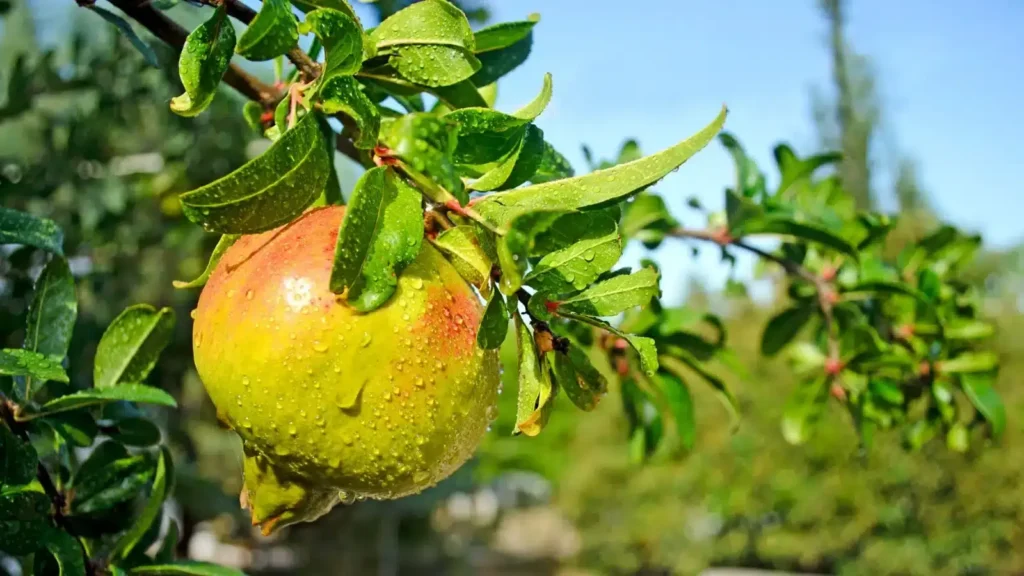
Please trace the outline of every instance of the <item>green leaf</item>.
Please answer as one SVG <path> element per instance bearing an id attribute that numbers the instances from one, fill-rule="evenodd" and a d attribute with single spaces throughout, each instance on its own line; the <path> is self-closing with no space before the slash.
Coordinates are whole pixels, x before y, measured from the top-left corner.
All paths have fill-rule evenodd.
<path id="1" fill-rule="evenodd" d="M 726 112 L 724 107 L 718 117 L 709 125 L 693 136 L 663 151 L 638 160 L 582 176 L 553 181 L 490 195 L 480 200 L 476 205 L 477 211 L 497 226 L 504 228 L 517 216 L 537 210 L 576 210 L 626 197 L 658 181 L 708 144 L 724 123 Z"/>
<path id="2" fill-rule="evenodd" d="M 181 561 L 179 562 L 135 567 L 131 569 L 130 574 L 161 576 L 245 576 L 244 572 L 210 563 L 194 561 Z"/>
<path id="3" fill-rule="evenodd" d="M 513 43 L 498 49 L 480 50 L 481 46 L 486 48 L 496 43 L 491 36 L 498 36 L 501 32 L 488 32 L 489 28 L 485 28 L 477 32 L 477 57 L 481 65 L 480 69 L 470 79 L 475 86 L 484 86 L 492 84 L 525 62 L 531 52 L 533 39 L 532 30 L 526 30 L 524 35 Z M 490 28 L 496 28 L 500 24 Z"/>
<path id="4" fill-rule="evenodd" d="M 487 108 L 464 108 L 447 113 L 443 119 L 458 125 L 458 138 L 453 154 L 453 160 L 459 164 L 478 165 L 497 161 L 508 156 L 520 145 L 524 135 L 523 128 L 529 121 Z"/>
<path id="5" fill-rule="evenodd" d="M 471 52 L 463 49 L 440 45 L 398 46 L 388 62 L 400 74 L 413 83 L 433 87 L 450 86 L 469 79 L 482 65 Z"/>
<path id="6" fill-rule="evenodd" d="M 516 310 L 513 314 L 516 329 L 518 354 L 518 389 L 516 422 L 513 434 L 521 433 L 532 437 L 539 434 L 549 418 L 553 405 L 555 389 L 549 373 L 541 363 L 535 344 L 533 335 Z"/>
<path id="7" fill-rule="evenodd" d="M 534 173 L 529 179 L 535 183 L 544 183 L 571 177 L 575 174 L 574 170 L 565 157 L 545 141 L 540 162 Z"/>
<path id="8" fill-rule="evenodd" d="M 904 405 L 905 397 L 898 383 L 893 382 L 882 378 L 872 378 L 868 384 L 868 388 L 873 396 L 887 403 L 899 406 Z"/>
<path id="9" fill-rule="evenodd" d="M 518 161 L 525 139 L 525 131 L 522 137 L 518 138 L 518 143 L 508 155 L 504 158 L 493 168 L 484 173 L 481 177 L 474 181 L 469 185 L 469 189 L 477 191 L 491 191 L 503 187 L 510 177 Z"/>
<path id="10" fill-rule="evenodd" d="M 236 41 L 234 29 L 226 17 L 226 4 L 219 6 L 213 16 L 190 33 L 187 37 L 179 59 L 179 74 L 185 93 L 172 99 L 170 104 L 171 110 L 180 115 L 188 117 L 195 116 L 204 111 L 212 101 L 222 78 L 229 67 Z"/>
<path id="11" fill-rule="evenodd" d="M 606 381 L 593 366 L 585 353 L 574 346 L 570 346 L 568 352 L 553 350 L 545 353 L 545 360 L 559 389 L 563 390 L 575 406 L 584 411 L 590 411 L 595 408 L 606 391 Z"/>
<path id="12" fill-rule="evenodd" d="M 70 534 L 62 530 L 49 527 L 42 536 L 42 544 L 57 563 L 60 576 L 86 576 L 85 561 L 82 548 L 78 541 Z"/>
<path id="13" fill-rule="evenodd" d="M 507 233 L 499 239 L 497 246 L 498 261 L 502 274 L 499 288 L 506 296 L 510 296 L 522 286 L 523 278 L 527 268 L 528 258 L 533 249 L 533 245 L 537 236 L 548 228 L 562 213 L 539 211 L 520 215 L 510 223 Z"/>
<path id="14" fill-rule="evenodd" d="M 299 35 L 297 19 L 293 16 L 289 0 L 264 0 L 258 13 L 238 40 L 235 51 L 247 59 L 255 61 L 266 61 L 284 54 L 297 45 Z"/>
<path id="15" fill-rule="evenodd" d="M 68 383 L 68 377 L 60 362 L 38 353 L 22 349 L 1 349 L 0 354 L 0 375 L 17 376 L 27 376 L 35 379 L 39 382 L 52 381 Z"/>
<path id="16" fill-rule="evenodd" d="M 763 332 L 761 342 L 761 354 L 768 356 L 775 355 L 789 344 L 812 317 L 815 307 L 807 305 L 798 305 L 784 310 L 770 319 Z"/>
<path id="17" fill-rule="evenodd" d="M 535 99 L 512 114 L 514 116 L 523 120 L 532 121 L 538 117 L 545 109 L 549 103 L 552 96 L 552 78 L 550 73 L 546 73 L 543 80 L 542 90 Z"/>
<path id="18" fill-rule="evenodd" d="M 158 453 L 158 458 L 152 486 L 146 505 L 135 521 L 131 528 L 119 537 L 110 554 L 114 558 L 126 558 L 130 556 L 143 537 L 160 514 L 163 503 L 167 496 L 167 462 L 169 458 L 169 454 L 165 448 Z"/>
<path id="19" fill-rule="evenodd" d="M 115 401 L 126 401 L 155 404 L 173 407 L 177 406 L 174 398 L 164 391 L 160 389 L 140 384 L 123 384 L 112 387 L 86 390 L 59 397 L 46 403 L 37 411 L 28 415 L 33 418 Z"/>
<path id="20" fill-rule="evenodd" d="M 445 190 L 463 205 L 468 202 L 468 196 L 463 188 L 462 182 L 456 173 L 453 158 L 456 142 L 454 123 L 427 113 L 405 114 L 400 118 L 381 124 L 380 140 L 390 149 L 393 154 L 409 164 L 415 170 L 428 176 Z M 423 190 L 426 195 L 430 190 Z"/>
<path id="21" fill-rule="evenodd" d="M 36 451 L 30 443 L 24 441 L 16 435 L 5 424 L 0 424 L 0 486 L 18 486 L 30 483 L 36 476 L 38 457 Z"/>
<path id="22" fill-rule="evenodd" d="M 446 256 L 465 281 L 485 292 L 490 282 L 493 263 L 482 246 L 478 237 L 476 229 L 472 226 L 463 225 L 451 228 L 438 235 L 434 241 L 434 245 Z"/>
<path id="23" fill-rule="evenodd" d="M 584 289 L 592 283 L 603 273 L 611 269 L 622 255 L 622 244 L 615 220 L 600 212 L 582 212 L 564 216 L 558 219 L 552 228 L 552 232 L 572 240 L 571 244 L 563 248 L 550 251 L 540 259 L 524 279 L 525 283 L 539 290 L 556 294 L 568 293 Z"/>
<path id="24" fill-rule="evenodd" d="M 652 379 L 653 384 L 657 386 L 665 401 L 667 410 L 672 422 L 675 426 L 675 431 L 680 442 L 686 450 L 692 450 L 696 441 L 696 419 L 693 402 L 689 389 L 685 382 L 675 375 L 664 372 L 658 372 Z"/>
<path id="25" fill-rule="evenodd" d="M 104 429 L 107 435 L 126 446 L 143 447 L 153 446 L 160 443 L 161 437 L 161 431 L 152 421 L 145 417 L 129 417 L 117 420 L 111 429 Z"/>
<path id="26" fill-rule="evenodd" d="M 49 519 L 51 503 L 44 493 L 28 490 L 0 493 L 0 551 L 16 556 L 29 554 L 37 550 L 43 545 L 42 538 L 50 530 Z"/>
<path id="27" fill-rule="evenodd" d="M 7 244 L 20 244 L 45 250 L 57 255 L 63 256 L 63 230 L 52 220 L 35 216 L 21 211 L 0 207 L 0 245 Z"/>
<path id="28" fill-rule="evenodd" d="M 859 253 L 855 247 L 842 238 L 821 227 L 779 216 L 767 216 L 759 218 L 751 218 L 746 220 L 734 227 L 730 226 L 731 233 L 735 236 L 743 236 L 759 234 L 776 234 L 792 237 L 826 246 L 849 256 L 855 260 L 859 259 Z"/>
<path id="29" fill-rule="evenodd" d="M 660 291 L 658 284 L 659 273 L 651 268 L 645 268 L 633 274 L 616 276 L 593 285 L 583 291 L 560 302 L 557 308 L 557 313 L 567 312 L 586 315 L 607 317 L 616 315 L 630 308 L 647 305 L 653 298 L 658 296 Z"/>
<path id="30" fill-rule="evenodd" d="M 24 348 L 44 355 L 59 362 L 67 354 L 77 313 L 77 301 L 74 280 L 67 262 L 63 258 L 58 256 L 49 261 L 36 282 L 33 299 L 29 307 Z"/>
<path id="31" fill-rule="evenodd" d="M 336 9 L 324 8 L 309 13 L 306 18 L 306 22 L 323 45 L 326 55 L 321 78 L 329 79 L 337 75 L 352 75 L 359 71 L 363 60 L 363 36 L 361 27 L 356 18 Z"/>
<path id="32" fill-rule="evenodd" d="M 107 327 L 97 347 L 94 365 L 94 387 L 99 388 L 107 388 L 123 383 L 135 383 L 143 381 L 154 366 L 160 354 L 170 341 L 173 334 L 175 319 L 173 310 L 166 307 L 159 310 L 147 304 L 138 304 L 127 308 Z"/>
<path id="33" fill-rule="evenodd" d="M 498 349 L 505 340 L 508 330 L 509 315 L 504 298 L 499 291 L 495 290 L 492 294 L 483 315 L 477 334 L 477 341 L 480 348 L 487 350 Z"/>
<path id="34" fill-rule="evenodd" d="M 269 230 L 292 220 L 319 196 L 327 181 L 330 162 L 316 114 L 310 113 L 298 121 L 295 127 L 287 131 L 264 153 L 230 174 L 205 186 L 180 196 L 185 217 L 208 230 L 228 234 L 248 234 Z"/>
<path id="35" fill-rule="evenodd" d="M 81 447 L 90 447 L 100 431 L 92 414 L 85 411 L 68 411 L 41 420 L 52 428 L 71 445 Z"/>
<path id="36" fill-rule="evenodd" d="M 354 189 L 339 232 L 330 283 L 331 291 L 340 294 L 345 292 L 349 304 L 359 311 L 369 312 L 384 304 L 395 291 L 399 274 L 419 253 L 423 237 L 423 216 L 420 193 L 408 185 L 392 168 L 378 167 L 366 172 Z"/>
<path id="37" fill-rule="evenodd" d="M 908 285 L 899 282 L 879 281 L 873 281 L 871 282 L 863 282 L 847 288 L 842 289 L 842 294 L 873 293 L 877 293 L 891 295 L 902 295 L 912 297 L 923 303 L 931 305 L 928 298 L 923 294 Z"/>
<path id="38" fill-rule="evenodd" d="M 993 387 L 994 378 L 990 375 L 982 374 L 962 374 L 959 379 L 964 392 L 977 410 L 988 422 L 991 427 L 993 437 L 998 437 L 1002 435 L 1006 425 L 1006 411 L 1002 400 Z"/>
<path id="39" fill-rule="evenodd" d="M 448 86 L 429 87 L 428 91 L 438 97 L 439 102 L 452 109 L 459 109 L 469 107 L 480 107 L 493 105 L 493 102 L 489 102 L 483 93 L 473 83 L 468 80 L 464 80 Z"/>
<path id="40" fill-rule="evenodd" d="M 782 433 L 786 441 L 795 445 L 803 444 L 810 436 L 811 429 L 822 413 L 827 395 L 827 381 L 823 378 L 801 382 L 787 400 L 784 410 L 782 421 Z"/>
<path id="41" fill-rule="evenodd" d="M 518 151 L 514 166 L 508 177 L 498 190 L 504 190 L 514 188 L 530 180 L 536 180 L 538 170 L 540 169 L 544 160 L 546 149 L 542 131 L 533 124 L 529 124 L 523 137 L 521 146 Z"/>
<path id="42" fill-rule="evenodd" d="M 348 16 L 358 23 L 359 19 L 352 7 L 346 0 L 292 0 L 292 3 L 301 10 L 307 13 L 319 8 L 325 8 L 340 11 Z"/>
<path id="43" fill-rule="evenodd" d="M 600 319 L 588 316 L 566 312 L 560 310 L 559 315 L 566 318 L 600 328 L 625 340 L 638 354 L 643 372 L 648 376 L 654 375 L 659 367 L 658 351 L 654 339 L 627 333 L 620 330 Z"/>
<path id="44" fill-rule="evenodd" d="M 425 0 L 412 4 L 388 17 L 376 28 L 370 32 L 370 38 L 379 50 L 397 46 L 418 45 L 440 45 L 460 48 L 471 51 L 475 48 L 475 39 L 466 15 L 457 7 L 445 0 Z"/>
<path id="45" fill-rule="evenodd" d="M 751 198 L 765 193 L 765 182 L 764 177 L 753 160 L 747 154 L 736 138 L 731 134 L 723 132 L 719 135 L 719 139 L 733 158 L 737 172 L 737 189 L 743 197 Z"/>
<path id="46" fill-rule="evenodd" d="M 939 362 L 936 368 L 940 372 L 944 374 L 958 374 L 988 372 L 995 369 L 998 365 L 999 360 L 997 355 L 993 352 L 985 351 L 977 352 L 965 352 L 954 358 L 943 360 Z"/>
<path id="47" fill-rule="evenodd" d="M 475 52 L 478 54 L 507 48 L 529 37 L 533 28 L 539 21 L 539 15 L 533 14 L 529 20 L 500 23 L 483 28 L 475 32 Z"/>
<path id="48" fill-rule="evenodd" d="M 661 196 L 651 193 L 644 192 L 637 195 L 626 205 L 622 221 L 622 232 L 625 237 L 639 240 L 649 247 L 656 247 L 661 241 L 669 230 L 678 226 L 678 222 L 668 210 L 664 200 Z"/>
<path id="49" fill-rule="evenodd" d="M 841 158 L 841 154 L 833 152 L 816 155 L 802 160 L 798 159 L 789 146 L 785 144 L 779 144 L 774 150 L 774 155 L 781 174 L 781 180 L 776 195 L 783 194 L 797 181 L 807 177 L 819 168 L 828 164 L 839 162 Z"/>
<path id="50" fill-rule="evenodd" d="M 722 379 L 708 370 L 705 364 L 687 349 L 674 348 L 670 350 L 672 355 L 663 355 L 659 357 L 659 363 L 668 371 L 674 374 L 682 380 L 684 377 L 683 364 L 713 387 L 729 414 L 733 430 L 739 427 L 739 404 L 732 392 Z"/>
<path id="51" fill-rule="evenodd" d="M 146 455 L 137 455 L 115 460 L 98 469 L 90 469 L 90 473 L 75 475 L 72 495 L 70 503 L 71 509 L 75 514 L 88 514 L 110 509 L 118 504 L 134 498 L 145 485 L 149 483 L 154 474 L 154 466 L 151 458 Z"/>
<path id="52" fill-rule="evenodd" d="M 359 149 L 371 149 L 376 145 L 380 127 L 380 116 L 377 106 L 366 96 L 358 82 L 353 77 L 336 75 L 325 80 L 318 94 L 322 110 L 328 114 L 342 113 L 354 121 L 356 128 L 356 134 L 353 139 L 353 144 Z"/>
<path id="53" fill-rule="evenodd" d="M 994 326 L 990 323 L 978 320 L 956 320 L 945 327 L 943 334 L 947 339 L 956 340 L 971 340 L 982 339 L 990 337 L 994 334 Z"/>
<path id="54" fill-rule="evenodd" d="M 86 4 L 85 6 L 119 29 L 142 56 L 145 61 L 152 67 L 159 68 L 159 62 L 156 54 L 152 48 L 137 35 L 129 23 L 118 15 L 100 7 Z"/>
<path id="55" fill-rule="evenodd" d="M 172 282 L 173 287 L 177 289 L 185 289 L 196 288 L 204 286 L 216 267 L 224 253 L 236 242 L 240 235 L 230 234 L 226 234 L 221 236 L 214 248 L 203 272 L 197 277 L 190 281 L 182 281 L 176 280 Z"/>

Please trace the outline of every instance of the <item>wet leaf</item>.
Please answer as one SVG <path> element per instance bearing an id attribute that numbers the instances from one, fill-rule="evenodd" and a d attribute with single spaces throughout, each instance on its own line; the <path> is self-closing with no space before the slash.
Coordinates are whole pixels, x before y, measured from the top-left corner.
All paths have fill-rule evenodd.
<path id="1" fill-rule="evenodd" d="M 63 232 L 55 222 L 49 219 L 34 216 L 24 212 L 3 207 L 0 207 L 0 245 L 7 244 L 19 244 L 36 247 L 50 252 L 57 255 L 63 255 Z"/>
<path id="2" fill-rule="evenodd" d="M 507 337 L 509 316 L 504 297 L 496 289 L 492 294 L 484 313 L 477 334 L 477 342 L 480 348 L 487 350 L 498 349 Z"/>
<path id="3" fill-rule="evenodd" d="M 141 454 L 114 460 L 97 469 L 90 469 L 87 474 L 77 474 L 74 479 L 72 495 L 69 506 L 74 514 L 88 514 L 110 509 L 116 505 L 134 498 L 145 485 L 149 483 L 154 474 L 154 463 L 150 457 Z"/>
<path id="4" fill-rule="evenodd" d="M 85 562 L 81 545 L 72 535 L 62 530 L 50 527 L 43 536 L 42 544 L 56 562 L 60 576 L 86 576 Z"/>
<path id="5" fill-rule="evenodd" d="M 179 59 L 179 74 L 185 93 L 172 99 L 170 104 L 171 110 L 180 115 L 188 117 L 195 116 L 204 111 L 212 101 L 222 78 L 230 65 L 230 60 L 235 48 L 236 39 L 234 30 L 227 18 L 225 4 L 216 9 L 213 16 L 190 33 L 187 37 Z"/>
<path id="6" fill-rule="evenodd" d="M 363 60 L 363 36 L 361 27 L 354 15 L 350 15 L 335 9 L 324 8 L 309 13 L 306 18 L 306 23 L 310 26 L 313 33 L 320 39 L 326 54 L 321 78 L 330 79 L 338 75 L 352 75 L 359 71 Z"/>
<path id="7" fill-rule="evenodd" d="M 18 486 L 31 483 L 36 475 L 38 457 L 36 451 L 29 442 L 25 442 L 11 431 L 6 425 L 0 424 L 0 486 Z"/>
<path id="8" fill-rule="evenodd" d="M 533 23 L 527 23 L 530 29 L 516 31 L 516 35 L 522 34 L 521 38 L 512 43 L 499 48 L 491 49 L 496 45 L 503 44 L 514 36 L 508 34 L 508 30 L 496 30 L 501 24 L 482 29 L 477 32 L 477 57 L 481 65 L 480 69 L 470 78 L 471 82 L 477 86 L 484 86 L 492 84 L 525 62 L 531 52 L 533 39 L 532 32 Z"/>
<path id="9" fill-rule="evenodd" d="M 649 267 L 632 274 L 616 276 L 594 284 L 585 290 L 561 301 L 557 309 L 557 313 L 568 312 L 585 315 L 605 317 L 614 316 L 630 308 L 647 305 L 655 297 L 659 295 L 660 290 L 658 285 L 659 273 Z"/>
<path id="10" fill-rule="evenodd" d="M 1 349 L 0 354 L 0 375 L 15 376 L 26 376 L 32 378 L 38 383 L 49 381 L 54 381 L 66 383 L 70 380 L 59 361 L 44 355 L 24 349 Z"/>
<path id="11" fill-rule="evenodd" d="M 257 61 L 269 60 L 284 54 L 297 45 L 299 35 L 297 19 L 293 16 L 289 0 L 263 0 L 258 13 L 238 40 L 235 52 L 250 60 Z"/>
<path id="12" fill-rule="evenodd" d="M 658 351 L 655 342 L 652 338 L 632 334 L 622 331 L 603 320 L 589 316 L 567 312 L 559 310 L 559 315 L 569 319 L 600 328 L 625 340 L 638 354 L 643 372 L 648 376 L 654 375 L 659 367 Z"/>
<path id="13" fill-rule="evenodd" d="M 417 45 L 438 45 L 455 47 L 471 51 L 475 48 L 474 36 L 467 18 L 459 8 L 444 0 L 424 0 L 412 4 L 388 17 L 376 28 L 370 32 L 370 37 L 380 51 L 396 46 Z"/>
<path id="14" fill-rule="evenodd" d="M 99 431 L 95 420 L 91 414 L 85 411 L 69 411 L 57 414 L 51 417 L 43 418 L 42 421 L 49 426 L 62 437 L 72 446 L 87 447 L 91 446 Z"/>
<path id="15" fill-rule="evenodd" d="M 30 490 L 19 490 L 0 494 L 0 551 L 16 556 L 30 554 L 43 546 L 42 538 L 51 528 L 49 523 L 50 501 L 43 493 Z"/>
<path id="16" fill-rule="evenodd" d="M 533 14 L 530 19 L 523 21 L 503 22 L 480 29 L 474 33 L 475 41 L 475 52 L 478 54 L 507 48 L 527 38 L 535 25 L 539 22 L 539 15 Z"/>
<path id="17" fill-rule="evenodd" d="M 568 214 L 558 219 L 552 227 L 551 233 L 571 242 L 567 247 L 547 251 L 524 279 L 525 283 L 537 289 L 555 294 L 564 294 L 584 289 L 596 280 L 600 275 L 613 267 L 622 254 L 622 245 L 615 220 L 601 212 Z"/>
<path id="18" fill-rule="evenodd" d="M 316 114 L 310 113 L 299 120 L 294 128 L 287 131 L 264 153 L 230 174 L 205 186 L 180 196 L 184 214 L 192 221 L 202 225 L 208 230 L 228 234 L 248 234 L 268 230 L 290 221 L 299 214 L 319 196 L 327 182 L 330 163 Z"/>
<path id="19" fill-rule="evenodd" d="M 546 73 L 543 79 L 543 83 L 541 91 L 535 99 L 512 114 L 515 117 L 525 120 L 532 121 L 538 117 L 546 108 L 552 96 L 552 78 L 550 73 Z"/>
<path id="20" fill-rule="evenodd" d="M 988 372 L 995 369 L 998 365 L 999 358 L 994 352 L 986 351 L 980 351 L 976 352 L 966 352 L 959 355 L 954 358 L 943 360 L 937 364 L 937 371 L 946 374 L 958 374 Z"/>
<path id="21" fill-rule="evenodd" d="M 493 264 L 479 241 L 476 230 L 473 226 L 463 225 L 451 228 L 438 235 L 434 242 L 435 246 L 443 253 L 466 281 L 485 292 L 490 283 L 491 271 Z"/>
<path id="22" fill-rule="evenodd" d="M 352 7 L 346 0 L 292 0 L 292 3 L 301 10 L 308 13 L 318 8 L 324 8 L 336 10 L 341 12 L 348 16 L 358 23 L 359 19 Z"/>
<path id="23" fill-rule="evenodd" d="M 392 168 L 378 167 L 366 172 L 357 184 L 352 194 L 338 236 L 330 284 L 331 290 L 339 294 L 344 292 L 350 305 L 362 312 L 372 311 L 386 302 L 395 291 L 399 274 L 419 253 L 423 237 L 423 222 L 422 199 L 420 193 L 408 185 Z"/>
<path id="24" fill-rule="evenodd" d="M 107 328 L 99 342 L 96 353 L 94 367 L 94 384 L 96 388 L 107 388 L 123 383 L 135 383 L 142 382 L 153 368 L 160 354 L 170 341 L 173 334 L 175 319 L 173 310 L 166 307 L 159 310 L 147 304 L 141 304 L 127 307 Z"/>
<path id="25" fill-rule="evenodd" d="M 678 226 L 678 222 L 668 210 L 662 197 L 652 193 L 645 192 L 639 194 L 625 206 L 622 222 L 622 232 L 625 237 L 637 239 L 649 247 L 654 247 L 661 242 L 668 231 Z"/>
<path id="26" fill-rule="evenodd" d="M 167 467 L 168 460 L 170 456 L 166 449 L 158 451 L 158 459 L 149 496 L 146 505 L 136 519 L 132 527 L 118 538 L 110 554 L 111 558 L 128 558 L 132 553 L 160 514 L 164 500 L 168 496 Z"/>
<path id="27" fill-rule="evenodd" d="M 517 412 L 514 434 L 521 433 L 531 437 L 538 435 L 546 424 L 552 410 L 555 391 L 554 384 L 548 371 L 541 362 L 535 344 L 533 335 L 516 310 L 513 314 L 517 337 L 519 377 L 518 383 Z"/>
<path id="28" fill-rule="evenodd" d="M 67 354 L 77 314 L 77 301 L 74 280 L 66 260 L 58 256 L 49 261 L 35 284 L 33 299 L 29 307 L 24 348 L 46 356 L 59 362 Z"/>
<path id="29" fill-rule="evenodd" d="M 460 48 L 443 45 L 429 44 L 425 45 L 413 45 L 396 47 L 388 63 L 405 78 L 417 84 L 433 87 L 450 86 L 469 79 L 481 67 L 481 63 L 470 51 Z"/>
<path id="30" fill-rule="evenodd" d="M 606 390 L 606 382 L 603 376 L 594 368 L 589 359 L 583 351 L 574 346 L 570 346 L 568 352 L 553 350 L 545 353 L 545 359 L 558 387 L 565 392 L 570 401 L 580 409 L 589 412 L 595 408 Z"/>
<path id="31" fill-rule="evenodd" d="M 74 410 L 116 401 L 126 401 L 155 404 L 172 407 L 177 407 L 176 402 L 173 397 L 161 389 L 139 384 L 122 384 L 112 387 L 86 390 L 59 397 L 46 403 L 36 412 L 30 413 L 31 417 L 45 416 L 69 410 Z"/>
<path id="32" fill-rule="evenodd" d="M 510 224 L 507 233 L 498 239 L 497 248 L 498 261 L 502 274 L 499 286 L 500 290 L 507 296 L 513 295 L 522 285 L 523 277 L 527 270 L 528 258 L 533 249 L 533 244 L 538 234 L 545 231 L 562 213 L 539 211 L 520 215 Z"/>
<path id="33" fill-rule="evenodd" d="M 325 80 L 318 94 L 322 110 L 328 114 L 342 113 L 354 121 L 357 131 L 353 139 L 353 144 L 359 149 L 371 149 L 376 145 L 380 127 L 380 116 L 377 106 L 365 95 L 360 85 L 353 77 L 336 75 Z"/>
<path id="34" fill-rule="evenodd" d="M 176 280 L 172 282 L 173 287 L 179 289 L 184 289 L 195 288 L 204 286 L 223 255 L 234 243 L 240 235 L 226 234 L 221 236 L 214 248 L 208 261 L 207 265 L 202 274 L 190 281 L 182 281 Z"/>
<path id="35" fill-rule="evenodd" d="M 724 108 L 718 117 L 709 125 L 693 136 L 663 151 L 638 160 L 582 176 L 533 185 L 487 196 L 476 204 L 476 210 L 497 226 L 506 227 L 516 216 L 538 210 L 576 210 L 629 196 L 658 181 L 708 144 L 724 123 L 726 112 Z"/>
<path id="36" fill-rule="evenodd" d="M 461 179 L 457 175 L 453 161 L 453 154 L 456 144 L 455 125 L 446 118 L 440 118 L 428 113 L 407 114 L 390 122 L 382 123 L 380 139 L 391 151 L 396 156 L 406 162 L 417 171 L 427 175 L 464 206 L 468 201 L 468 194 L 464 191 Z"/>

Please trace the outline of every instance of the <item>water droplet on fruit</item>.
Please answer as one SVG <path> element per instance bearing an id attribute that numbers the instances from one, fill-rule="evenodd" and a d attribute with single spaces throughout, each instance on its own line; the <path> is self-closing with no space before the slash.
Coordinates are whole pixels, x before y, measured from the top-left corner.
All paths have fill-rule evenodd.
<path id="1" fill-rule="evenodd" d="M 360 343 L 361 347 L 365 347 L 369 346 L 370 342 L 371 342 L 372 338 L 371 334 L 368 332 L 364 332 L 363 336 Z"/>
<path id="2" fill-rule="evenodd" d="M 202 332 L 198 332 L 195 336 L 194 341 L 195 347 L 198 348 L 201 346 L 203 338 Z"/>
<path id="3" fill-rule="evenodd" d="M 246 295 L 246 299 L 251 300 L 252 300 L 254 295 L 254 291 L 250 289 L 251 290 L 247 290 Z"/>
<path id="4" fill-rule="evenodd" d="M 422 289 L 424 284 L 422 278 L 417 277 L 413 277 L 410 282 L 413 288 L 418 289 Z"/>
<path id="5" fill-rule="evenodd" d="M 327 344 L 319 341 L 314 341 L 313 346 L 314 350 L 321 353 L 326 352 L 328 348 Z"/>
<path id="6" fill-rule="evenodd" d="M 249 387 L 250 383 L 250 380 L 248 376 L 243 376 L 241 380 L 244 387 Z"/>
<path id="7" fill-rule="evenodd" d="M 420 388 L 424 387 L 425 384 L 423 378 L 419 377 L 418 376 L 415 380 L 415 385 Z"/>
<path id="8" fill-rule="evenodd" d="M 288 433 L 292 436 L 296 436 L 298 433 L 297 427 L 292 423 L 290 423 L 288 429 Z"/>
<path id="9" fill-rule="evenodd" d="M 190 311 L 190 317 L 193 319 L 197 318 L 196 317 L 197 311 L 198 310 L 194 309 Z"/>
<path id="10" fill-rule="evenodd" d="M 365 385 L 365 381 L 354 384 L 350 382 L 346 382 L 342 390 L 338 392 L 335 397 L 336 404 L 340 409 L 345 410 L 353 408 L 357 403 L 360 395 Z"/>

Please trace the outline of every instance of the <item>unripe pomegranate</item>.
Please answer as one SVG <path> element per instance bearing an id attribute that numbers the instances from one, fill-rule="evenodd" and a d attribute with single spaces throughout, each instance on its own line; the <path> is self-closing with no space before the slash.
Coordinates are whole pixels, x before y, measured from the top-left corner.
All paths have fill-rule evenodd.
<path id="1" fill-rule="evenodd" d="M 483 310 L 478 296 L 441 254 L 425 242 L 416 260 L 397 278 L 397 291 L 385 305 L 370 313 L 357 313 L 328 288 L 334 249 L 345 208 L 329 207 L 311 211 L 279 229 L 240 238 L 222 257 L 202 292 L 194 317 L 193 344 L 196 367 L 221 419 L 241 436 L 245 455 L 242 504 L 251 508 L 253 522 L 267 532 L 283 525 L 316 519 L 338 503 L 361 498 L 388 499 L 419 492 L 451 474 L 472 455 L 493 416 L 499 377 L 497 352 L 480 350 L 475 335 Z"/>

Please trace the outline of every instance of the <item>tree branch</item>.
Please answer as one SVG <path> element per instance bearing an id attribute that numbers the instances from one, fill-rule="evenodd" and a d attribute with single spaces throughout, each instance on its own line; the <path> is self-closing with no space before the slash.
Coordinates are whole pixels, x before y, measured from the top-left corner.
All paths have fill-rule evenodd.
<path id="1" fill-rule="evenodd" d="M 164 42 L 173 48 L 178 55 L 181 51 L 188 35 L 186 30 L 155 8 L 151 6 L 149 0 L 110 0 L 112 4 Z M 264 83 L 254 76 L 246 72 L 232 63 L 225 74 L 224 81 L 246 97 L 261 104 L 268 109 L 276 105 L 282 97 L 281 91 Z M 299 48 L 295 48 L 288 53 L 289 59 L 305 74 L 310 76 L 307 81 L 315 80 L 320 75 L 320 67 Z M 246 23 L 251 22 L 256 13 L 236 0 L 225 0 L 229 14 Z M 336 141 L 336 149 L 358 163 L 362 164 L 361 155 L 349 139 L 338 137 Z M 209 5 L 213 5 L 213 0 L 200 0 Z"/>
<path id="2" fill-rule="evenodd" d="M 799 278 L 809 283 L 815 288 L 827 335 L 828 357 L 835 362 L 839 362 L 839 342 L 833 331 L 834 318 L 833 311 L 836 293 L 831 280 L 814 273 L 798 263 L 768 252 L 739 239 L 732 238 L 727 231 L 711 230 L 697 230 L 678 227 L 669 231 L 668 235 L 679 238 L 689 238 L 717 244 L 724 247 L 730 245 L 754 254 L 763 259 L 777 264 L 784 269 L 788 275 Z"/>

